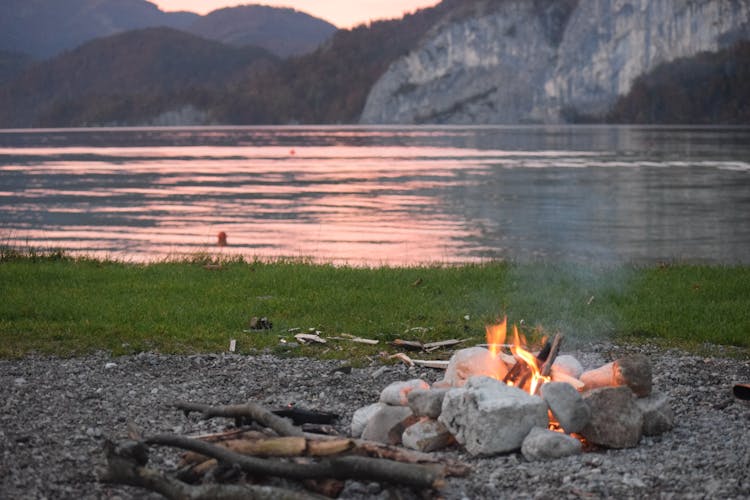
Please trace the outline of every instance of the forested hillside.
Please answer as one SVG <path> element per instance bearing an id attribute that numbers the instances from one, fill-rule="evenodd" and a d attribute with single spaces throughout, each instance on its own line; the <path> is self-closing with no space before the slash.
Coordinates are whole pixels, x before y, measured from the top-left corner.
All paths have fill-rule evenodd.
<path id="1" fill-rule="evenodd" d="M 246 78 L 254 71 L 277 63 L 277 58 L 265 50 L 257 47 L 234 48 L 169 28 L 147 28 L 93 41 L 44 63 L 36 65 L 10 84 L 0 88 L 0 125 L 7 127 L 52 127 L 112 124 L 143 123 L 162 113 L 190 105 L 200 109 L 213 100 L 217 89 Z"/>
<path id="2" fill-rule="evenodd" d="M 691 58 L 677 60 L 659 67 L 652 72 L 638 78 L 627 95 L 619 99 L 604 121 L 615 123 L 660 124 L 750 124 L 750 42 L 742 41 L 730 48 L 716 53 L 703 53 Z"/>

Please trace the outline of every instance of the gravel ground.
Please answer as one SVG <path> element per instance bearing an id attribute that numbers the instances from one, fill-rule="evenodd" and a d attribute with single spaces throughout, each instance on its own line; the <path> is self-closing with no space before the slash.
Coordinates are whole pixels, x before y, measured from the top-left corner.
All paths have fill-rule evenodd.
<path id="1" fill-rule="evenodd" d="M 0 498 L 83 498 L 160 498 L 138 489 L 101 484 L 96 478 L 103 465 L 102 440 L 108 437 L 118 439 L 125 437 L 127 422 L 133 422 L 146 433 L 169 432 L 188 434 L 220 430 L 227 421 L 203 421 L 170 408 L 168 402 L 184 400 L 214 404 L 232 404 L 255 400 L 273 408 L 291 404 L 341 414 L 337 427 L 346 433 L 354 410 L 377 400 L 380 390 L 391 382 L 420 376 L 432 382 L 442 375 L 437 371 L 375 364 L 346 373 L 336 371 L 344 362 L 270 356 L 216 355 L 167 356 L 150 353 L 114 358 L 102 353 L 74 359 L 31 357 L 20 360 L 0 360 Z M 443 455 L 470 463 L 473 471 L 467 478 L 450 478 L 438 495 L 446 499 L 511 498 L 750 498 L 750 404 L 733 399 L 731 389 L 734 382 L 750 382 L 750 359 L 731 359 L 720 350 L 709 358 L 648 346 L 637 347 L 600 343 L 567 352 L 576 355 L 588 369 L 627 353 L 642 352 L 652 357 L 656 391 L 669 393 L 678 421 L 676 429 L 660 437 L 644 438 L 636 449 L 591 452 L 551 462 L 526 462 L 519 453 L 478 460 L 454 448 Z M 410 491 L 348 481 L 343 498 L 421 498 Z M 178 458 L 176 452 L 165 450 L 154 454 L 153 461 L 160 469 L 171 470 Z"/>

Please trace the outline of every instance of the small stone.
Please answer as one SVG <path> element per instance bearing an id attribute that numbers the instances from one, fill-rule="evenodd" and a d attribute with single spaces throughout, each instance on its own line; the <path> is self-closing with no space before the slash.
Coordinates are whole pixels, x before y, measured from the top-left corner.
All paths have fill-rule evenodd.
<path id="1" fill-rule="evenodd" d="M 611 448 L 626 448 L 635 447 L 641 439 L 643 423 L 643 414 L 635 402 L 634 393 L 627 387 L 622 386 L 596 389 L 584 394 L 584 401 L 590 406 L 591 416 L 589 423 L 580 433 L 592 443 Z"/>
<path id="2" fill-rule="evenodd" d="M 643 434 L 647 436 L 657 436 L 674 428 L 675 418 L 673 411 L 668 398 L 665 394 L 651 394 L 650 396 L 636 399 L 636 403 L 643 414 Z"/>
<path id="3" fill-rule="evenodd" d="M 424 452 L 430 452 L 445 448 L 454 442 L 453 436 L 443 424 L 433 419 L 425 419 L 417 422 L 407 428 L 402 435 L 402 442 L 405 447 Z"/>
<path id="4" fill-rule="evenodd" d="M 108 370 L 113 369 L 117 367 L 117 364 L 113 362 L 109 362 L 104 365 L 104 368 Z"/>
<path id="5" fill-rule="evenodd" d="M 406 406 L 409 404 L 408 395 L 412 390 L 419 389 L 427 390 L 430 387 L 428 383 L 420 379 L 414 379 L 407 381 L 400 381 L 392 383 L 385 388 L 383 390 L 380 395 L 380 402 L 387 404 L 394 405 Z"/>
<path id="6" fill-rule="evenodd" d="M 13 380 L 13 384 L 18 387 L 25 385 L 27 382 L 28 381 L 24 378 L 22 377 L 18 377 Z"/>
<path id="7" fill-rule="evenodd" d="M 376 370 L 371 374 L 371 378 L 375 379 L 379 378 L 388 371 L 388 367 L 386 366 L 382 366 Z"/>
<path id="8" fill-rule="evenodd" d="M 439 389 L 433 388 L 428 390 L 420 389 L 412 390 L 407 396 L 409 406 L 416 416 L 424 416 L 435 419 L 439 416 L 442 410 L 442 406 L 445 395 L 448 391 L 448 388 Z"/>
<path id="9" fill-rule="evenodd" d="M 561 382 L 550 382 L 543 385 L 540 390 L 542 397 L 548 405 L 552 413 L 566 433 L 575 433 L 579 432 L 588 424 L 591 414 L 590 410 L 580 394 L 574 387 L 567 383 Z"/>
<path id="10" fill-rule="evenodd" d="M 521 451 L 524 457 L 530 461 L 555 459 L 581 453 L 582 449 L 582 445 L 579 440 L 565 434 L 544 429 L 539 427 L 534 427 L 529 433 L 522 443 Z"/>
<path id="11" fill-rule="evenodd" d="M 404 430 L 415 421 L 411 409 L 405 406 L 395 406 L 385 405 L 370 418 L 362 433 L 362 439 L 393 445 L 399 444 Z"/>

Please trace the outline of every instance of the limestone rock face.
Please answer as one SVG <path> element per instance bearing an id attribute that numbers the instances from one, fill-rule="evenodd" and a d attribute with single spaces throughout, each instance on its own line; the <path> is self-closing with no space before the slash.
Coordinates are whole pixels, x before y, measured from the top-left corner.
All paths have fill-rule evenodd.
<path id="1" fill-rule="evenodd" d="M 635 78 L 665 62 L 727 47 L 737 40 L 750 38 L 750 0 L 544 0 L 536 2 L 510 0 L 501 2 L 478 2 L 474 12 L 434 27 L 415 50 L 394 62 L 371 90 L 361 117 L 362 123 L 451 123 L 456 124 L 561 123 L 570 112 L 594 115 L 604 114 L 619 96 L 628 92 Z"/>

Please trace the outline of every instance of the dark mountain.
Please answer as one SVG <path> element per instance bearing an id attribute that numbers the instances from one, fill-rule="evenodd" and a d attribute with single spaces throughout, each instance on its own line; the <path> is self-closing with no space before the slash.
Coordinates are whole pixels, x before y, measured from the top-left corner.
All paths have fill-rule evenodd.
<path id="1" fill-rule="evenodd" d="M 144 0 L 3 0 L 0 4 L 0 49 L 26 53 L 36 58 L 42 59 L 75 47 L 89 40 L 133 29 L 157 26 L 185 28 L 198 18 L 197 14 L 184 12 L 174 13 L 166 13 L 158 9 L 156 5 Z"/>
<path id="2" fill-rule="evenodd" d="M 276 8 L 259 5 L 246 5 L 217 10 L 197 19 L 187 30 L 191 33 L 235 46 L 253 45 L 262 47 L 280 56 L 298 55 L 311 52 L 332 35 L 337 29 L 334 25 L 296 10 L 287 8 Z"/>
<path id="3" fill-rule="evenodd" d="M 171 27 L 234 46 L 259 45 L 282 57 L 312 51 L 336 31 L 336 27 L 324 21 L 294 10 L 253 5 L 222 9 L 204 16 L 186 12 L 163 12 L 155 4 L 142 0 L 2 0 L 0 4 L 0 50 L 25 53 L 37 59 L 45 59 L 78 46 L 93 39 L 110 36 L 125 31 L 150 27 Z"/>
<path id="4" fill-rule="evenodd" d="M 702 53 L 690 58 L 679 59 L 656 68 L 651 72 L 638 78 L 627 95 L 618 100 L 606 118 L 606 122 L 648 124 L 750 124 L 750 41 L 742 41 L 730 48 L 714 53 Z"/>
<path id="5" fill-rule="evenodd" d="M 234 48 L 168 29 L 147 29 L 95 40 L 77 49 L 37 65 L 12 82 L 0 88 L 0 127 L 25 127 L 152 123 L 157 116 L 187 108 L 198 110 L 200 114 L 188 117 L 183 123 L 341 123 L 357 121 L 370 87 L 395 58 L 408 52 L 425 32 L 462 0 L 446 0 L 437 7 L 419 11 L 400 20 L 377 22 L 350 30 L 340 30 L 315 52 L 278 62 L 261 49 Z"/>
<path id="6" fill-rule="evenodd" d="M 51 126 L 141 122 L 160 114 L 189 105 L 205 108 L 207 103 L 199 101 L 231 82 L 245 80 L 253 71 L 278 64 L 276 57 L 264 49 L 255 47 L 236 48 L 168 28 L 147 28 L 92 41 L 76 49 L 31 68 L 10 84 L 0 88 L 0 125 L 8 127 Z"/>
<path id="7" fill-rule="evenodd" d="M 19 53 L 0 50 L 0 86 L 1 86 L 13 80 L 31 65 L 32 61 L 29 55 Z"/>

